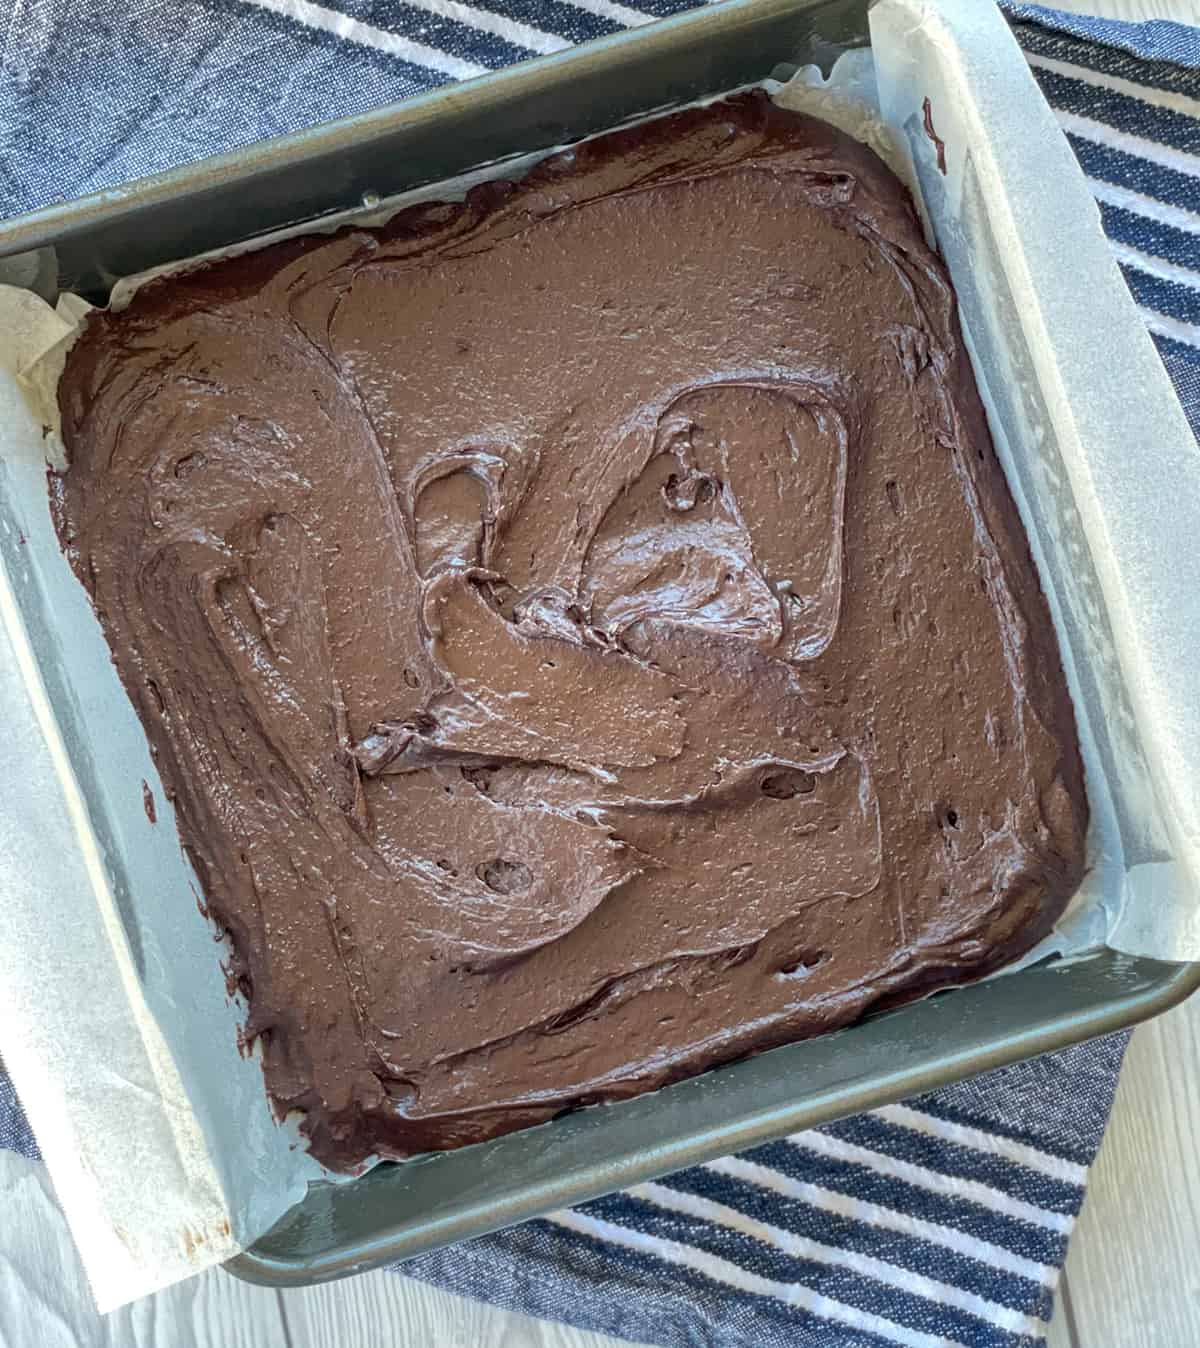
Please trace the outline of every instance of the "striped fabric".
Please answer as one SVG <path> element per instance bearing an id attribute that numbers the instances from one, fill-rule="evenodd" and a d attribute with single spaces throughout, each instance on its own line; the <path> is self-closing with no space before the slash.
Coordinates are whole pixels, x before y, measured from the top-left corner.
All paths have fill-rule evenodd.
<path id="1" fill-rule="evenodd" d="M 866 1348 L 870 1345 L 1006 1347 L 1040 1343 L 1052 1310 L 1054 1286 L 1112 1098 L 1124 1037 L 1079 1047 L 691 1170 L 406 1264 L 404 1273 L 495 1303 L 653 1344 L 758 1348 Z M 13 214 L 275 133 L 343 115 L 688 8 L 695 0 L 488 0 L 486 7 L 451 0 L 173 0 L 15 0 L 0 38 L 0 214 Z M 1116 24 L 1015 4 L 1008 11 L 1032 68 L 1087 174 L 1116 256 L 1192 422 L 1200 434 L 1200 37 L 1178 23 Z M 0 1074 L 0 1146 L 36 1158 L 36 1148 L 8 1082 Z"/>
<path id="2" fill-rule="evenodd" d="M 710 1163 L 472 1243 L 420 1257 L 403 1266 L 404 1273 L 497 1303 L 653 1344 L 846 1348 L 880 1344 L 1011 1346 L 1041 1343 L 1053 1308 L 1053 1292 L 1112 1096 L 1125 1038 L 1119 1037 L 1070 1050 Z"/>
<path id="3" fill-rule="evenodd" d="M 1195 30 L 1167 24 L 1142 24 L 1143 33 L 1129 32 L 1135 25 L 1108 25 L 1106 45 L 1096 44 L 1078 24 L 1076 33 L 1045 27 L 1047 12 L 1035 6 L 1019 6 L 1013 15 L 1031 19 L 1014 24 L 1032 69 L 1084 170 L 1121 269 L 1179 393 L 1194 429 L 1200 436 L 1200 39 Z M 1145 60 L 1138 51 L 1154 50 L 1161 59 Z"/>

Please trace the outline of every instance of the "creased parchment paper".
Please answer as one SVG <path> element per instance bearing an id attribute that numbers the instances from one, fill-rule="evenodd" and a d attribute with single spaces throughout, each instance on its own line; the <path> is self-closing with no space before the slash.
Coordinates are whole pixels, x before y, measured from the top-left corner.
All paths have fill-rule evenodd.
<path id="1" fill-rule="evenodd" d="M 48 512 L 44 467 L 60 455 L 54 393 L 63 355 L 87 307 L 68 295 L 53 309 L 26 290 L 0 286 L 0 700 L 7 730 L 0 744 L 1 1051 L 34 1127 L 102 1311 L 220 1262 L 254 1241 L 322 1174 L 288 1127 L 272 1121 L 257 1063 L 237 1052 L 241 1008 L 227 996 L 215 934 L 198 907 L 199 888 L 180 850 L 173 814 L 87 598 L 59 551 Z M 1028 958 L 1077 954 L 1104 944 L 1167 958 L 1200 958 L 1199 697 L 1186 697 L 1200 667 L 1199 600 L 1180 583 L 1200 529 L 1200 457 L 1111 260 L 1085 188 L 1044 108 L 1021 106 L 1022 149 L 997 151 L 998 131 L 1015 135 L 1013 110 L 989 105 L 999 94 L 968 69 L 970 43 L 1012 41 L 990 5 L 948 21 L 935 5 L 881 0 L 873 12 L 874 50 L 844 56 L 827 84 L 814 68 L 771 90 L 782 103 L 823 115 L 878 149 L 917 191 L 953 270 L 994 433 L 1034 547 L 1056 622 L 1079 721 L 1093 815 L 1089 878 L 1056 931 Z M 1114 427 L 1110 379 L 1071 348 L 1093 345 L 1046 269 L 1067 265 L 1081 290 L 1139 396 L 1136 425 Z M 1119 520 L 1132 471 L 1113 459 L 1122 434 L 1152 436 L 1178 486 L 1167 494 L 1139 485 L 1128 526 Z M 414 198 L 452 195 L 480 176 L 511 176 L 536 156 L 373 208 L 372 223 Z M 1165 589 L 1133 537 L 1142 528 L 1183 563 Z M 921 120 L 926 96 L 947 151 L 947 174 L 938 172 Z M 1036 167 L 1049 157 L 1060 178 L 1049 204 Z M 122 282 L 112 300 L 120 304 L 145 277 Z M 153 823 L 143 801 L 143 783 L 155 805 Z"/>

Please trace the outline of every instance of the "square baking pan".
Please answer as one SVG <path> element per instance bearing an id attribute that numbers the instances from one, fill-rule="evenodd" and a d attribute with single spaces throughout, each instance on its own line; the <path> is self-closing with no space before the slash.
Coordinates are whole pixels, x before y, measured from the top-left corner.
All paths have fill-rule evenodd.
<path id="1" fill-rule="evenodd" d="M 1073 961 L 1043 964 L 877 1015 L 845 1030 L 766 1053 L 620 1104 L 595 1107 L 486 1143 L 404 1164 L 382 1164 L 351 1184 L 312 1184 L 305 1199 L 227 1268 L 247 1280 L 286 1287 L 334 1279 L 471 1237 L 808 1127 L 1133 1024 L 1177 1004 L 1200 984 L 1200 963 L 1167 963 L 1104 951 Z M 397 106 L 264 143 L 0 225 L 0 277 L 50 296 L 67 289 L 102 304 L 116 279 L 296 224 L 312 222 L 475 169 L 585 137 L 654 110 L 677 106 L 814 63 L 826 71 L 841 52 L 870 43 L 867 0 L 731 0 L 411 99 Z M 938 238 L 955 274 L 968 326 L 975 297 L 965 285 L 959 239 Z M 1022 438 L 1019 410 L 994 389 L 992 412 L 1009 442 Z M 1019 331 L 1005 356 L 1022 370 Z M 927 193 L 939 190 L 938 180 L 921 178 Z"/>

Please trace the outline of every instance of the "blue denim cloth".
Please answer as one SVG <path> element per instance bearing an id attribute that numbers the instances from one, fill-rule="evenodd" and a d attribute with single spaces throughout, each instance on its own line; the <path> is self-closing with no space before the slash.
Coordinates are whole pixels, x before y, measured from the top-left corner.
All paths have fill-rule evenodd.
<path id="1" fill-rule="evenodd" d="M 0 1073 L 0 1149 L 8 1149 L 30 1157 L 38 1157 L 36 1142 L 22 1112 L 10 1080 Z"/>
<path id="2" fill-rule="evenodd" d="M 1110 1107 L 1126 1037 L 1115 1036 L 940 1090 L 903 1106 L 874 1112 L 409 1262 L 403 1273 L 515 1309 L 655 1344 L 845 1348 L 885 1344 L 1002 1346 L 1040 1343 L 1071 1226 Z M 267 136 L 374 107 L 450 80 L 692 6 L 692 0 L 657 0 L 591 13 L 588 0 L 499 0 L 449 18 L 426 0 L 341 0 L 331 9 L 284 0 L 133 0 L 117 9 L 99 0 L 17 0 L 0 43 L 0 214 L 15 214 Z M 1114 250 L 1194 427 L 1200 423 L 1200 119 L 1200 35 L 1174 23 L 1118 24 L 1021 4 L 1006 7 L 1014 28 L 1093 185 Z M 0 1073 L 0 1146 L 36 1158 L 36 1146 L 7 1079 Z"/>
<path id="3" fill-rule="evenodd" d="M 1130 22 L 1073 14 L 1034 4 L 1008 3 L 1001 6 L 1014 24 L 1025 22 L 1051 31 L 1074 36 L 1092 45 L 1100 45 L 1128 53 L 1145 66 L 1155 62 L 1191 70 L 1200 69 L 1200 29 L 1183 23 L 1165 20 Z"/>

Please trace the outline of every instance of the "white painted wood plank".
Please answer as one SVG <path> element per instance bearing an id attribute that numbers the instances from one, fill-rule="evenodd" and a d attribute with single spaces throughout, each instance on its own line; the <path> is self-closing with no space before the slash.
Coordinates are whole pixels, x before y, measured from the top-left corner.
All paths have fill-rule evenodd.
<path id="1" fill-rule="evenodd" d="M 1056 1312 L 1055 1316 L 1051 1323 L 1050 1330 L 1045 1340 L 1045 1348 L 1077 1348 L 1071 1336 L 1065 1322 L 1060 1312 Z"/>
<path id="2" fill-rule="evenodd" d="M 1109 1130 L 1093 1171 L 1081 1220 L 1069 1253 L 1068 1270 L 1080 1348 L 1195 1348 L 1200 1342 L 1200 1043 L 1200 998 L 1137 1030 L 1126 1060 Z"/>
<path id="3" fill-rule="evenodd" d="M 1078 1348 L 1070 1333 L 1068 1325 L 1059 1307 L 1051 1323 L 1049 1332 L 1045 1340 L 1045 1348 Z"/>
<path id="4" fill-rule="evenodd" d="M 315 1288 L 284 1291 L 280 1294 L 292 1348 L 422 1348 L 428 1345 L 438 1348 L 628 1348 L 628 1342 L 528 1317 L 471 1301 L 394 1273 L 379 1272 Z"/>
<path id="5" fill-rule="evenodd" d="M 95 1312 L 84 1274 L 44 1167 L 6 1151 L 0 1151 L 0 1344 L 7 1348 L 275 1348 L 284 1344 L 284 1325 L 277 1293 L 239 1283 L 217 1270 L 102 1317 Z"/>
<path id="6" fill-rule="evenodd" d="M 1054 1313 L 1045 1342 L 1047 1348 L 1080 1348 L 1075 1333 L 1067 1277 L 1064 1272 L 1058 1289 Z"/>
<path id="7" fill-rule="evenodd" d="M 217 1268 L 195 1279 L 138 1302 L 105 1318 L 114 1321 L 111 1341 L 115 1348 L 285 1348 L 284 1322 L 277 1292 L 238 1281 Z"/>

